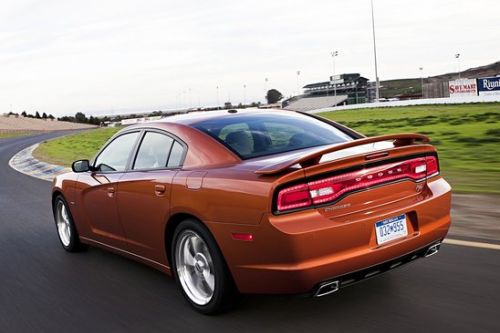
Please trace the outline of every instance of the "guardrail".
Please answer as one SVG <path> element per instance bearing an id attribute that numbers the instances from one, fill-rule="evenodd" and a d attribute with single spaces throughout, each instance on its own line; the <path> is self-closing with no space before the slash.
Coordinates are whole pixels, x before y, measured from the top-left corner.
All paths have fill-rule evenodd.
<path id="1" fill-rule="evenodd" d="M 313 114 L 325 112 L 356 109 L 367 108 L 396 107 L 401 106 L 426 105 L 438 105 L 453 104 L 476 103 L 500 102 L 500 95 L 487 95 L 485 96 L 477 96 L 445 98 L 423 99 L 404 100 L 398 101 L 380 102 L 372 103 L 354 104 L 342 106 L 332 107 L 325 108 L 307 111 L 307 113 L 313 113 Z"/>

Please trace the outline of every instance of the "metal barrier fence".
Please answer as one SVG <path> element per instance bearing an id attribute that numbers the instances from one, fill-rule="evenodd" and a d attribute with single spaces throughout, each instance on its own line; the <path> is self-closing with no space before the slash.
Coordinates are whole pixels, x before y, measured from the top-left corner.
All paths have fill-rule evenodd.
<path id="1" fill-rule="evenodd" d="M 372 108 L 391 107 L 421 105 L 439 105 L 454 104 L 477 103 L 500 102 L 500 95 L 489 95 L 485 96 L 477 96 L 445 98 L 422 99 L 408 100 L 396 101 L 382 102 L 358 104 L 347 105 L 343 106 L 331 107 L 307 111 L 309 113 L 313 113 L 313 114 L 332 111 L 349 110 L 353 109 Z"/>

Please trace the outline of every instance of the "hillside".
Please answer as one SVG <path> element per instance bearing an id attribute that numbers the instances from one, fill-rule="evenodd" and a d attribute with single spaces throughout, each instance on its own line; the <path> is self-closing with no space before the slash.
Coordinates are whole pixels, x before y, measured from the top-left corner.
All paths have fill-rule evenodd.
<path id="1" fill-rule="evenodd" d="M 421 94 L 421 85 L 420 78 L 410 78 L 408 79 L 398 79 L 381 81 L 380 95 L 384 98 L 391 98 L 410 95 L 417 95 Z M 460 72 L 460 76 L 463 78 L 476 78 L 500 75 L 500 61 L 491 64 L 468 69 Z M 449 81 L 458 78 L 458 72 L 452 72 L 425 78 L 423 80 L 424 85 L 427 83 L 441 81 Z"/>
<path id="2" fill-rule="evenodd" d="M 487 65 L 468 69 L 460 72 L 460 76 L 463 78 L 476 78 L 492 76 L 500 75 L 500 61 Z M 431 77 L 433 79 L 444 80 L 448 80 L 453 79 L 458 77 L 458 72 L 454 72 L 452 73 L 448 73 Z"/>
<path id="3" fill-rule="evenodd" d="M 33 131 L 48 131 L 63 130 L 82 129 L 96 127 L 90 125 L 78 123 L 74 123 L 54 120 L 48 120 L 32 118 L 18 117 L 17 118 L 13 116 L 9 117 L 4 116 L 0 116 L 0 132 Z"/>

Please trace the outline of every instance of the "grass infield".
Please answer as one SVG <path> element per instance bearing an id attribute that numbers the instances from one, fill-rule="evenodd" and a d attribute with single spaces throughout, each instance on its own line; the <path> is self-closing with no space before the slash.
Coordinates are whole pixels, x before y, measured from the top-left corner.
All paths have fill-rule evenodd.
<path id="1" fill-rule="evenodd" d="M 71 166 L 72 162 L 79 159 L 91 159 L 106 141 L 120 129 L 119 127 L 112 127 L 108 128 L 101 128 L 80 133 L 42 142 L 39 146 L 33 153 L 34 157 L 45 162 L 58 165 Z"/>

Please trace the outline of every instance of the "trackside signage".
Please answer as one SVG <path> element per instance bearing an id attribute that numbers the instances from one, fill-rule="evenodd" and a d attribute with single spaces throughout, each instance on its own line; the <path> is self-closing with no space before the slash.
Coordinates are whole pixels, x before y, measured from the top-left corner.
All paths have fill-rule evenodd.
<path id="1" fill-rule="evenodd" d="M 500 95 L 500 76 L 498 77 L 493 77 L 483 78 L 477 79 L 478 89 L 479 95 Z"/>
<path id="2" fill-rule="evenodd" d="M 460 80 L 449 81 L 449 91 L 450 97 L 478 96 L 477 95 L 477 84 L 476 79 L 458 79 Z"/>

